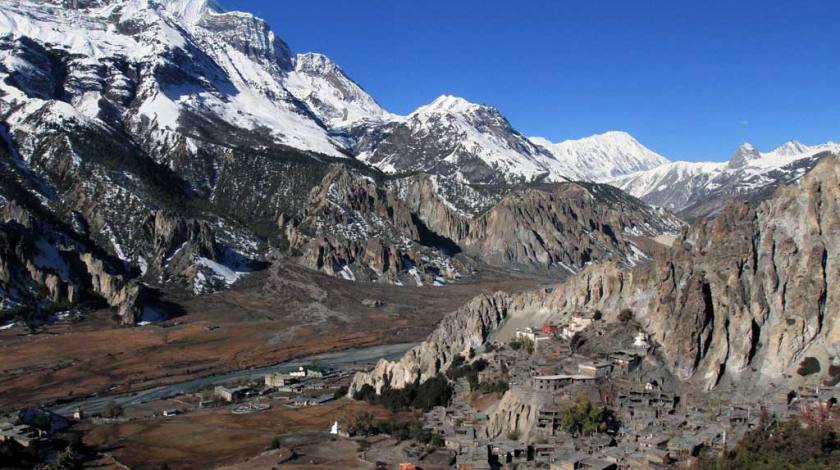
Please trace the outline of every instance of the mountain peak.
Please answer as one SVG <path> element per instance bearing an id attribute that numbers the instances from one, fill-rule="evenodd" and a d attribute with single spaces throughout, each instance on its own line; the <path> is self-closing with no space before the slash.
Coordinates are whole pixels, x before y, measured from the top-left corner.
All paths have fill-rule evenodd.
<path id="1" fill-rule="evenodd" d="M 631 173 L 650 169 L 669 162 L 666 158 L 645 147 L 630 134 L 623 131 L 608 131 L 603 133 L 555 143 L 543 138 L 533 137 L 530 140 L 548 151 L 562 168 L 561 172 L 572 178 L 583 180 L 605 181 Z"/>
<path id="2" fill-rule="evenodd" d="M 590 137 L 596 138 L 599 137 L 605 138 L 626 140 L 635 142 L 636 140 L 632 135 L 625 131 L 615 130 L 610 130 L 600 134 L 596 134 Z"/>
<path id="3" fill-rule="evenodd" d="M 461 97 L 449 95 L 441 95 L 429 104 L 419 107 L 413 114 L 418 114 L 422 115 L 427 114 L 452 113 L 466 113 L 480 109 L 488 108 L 487 106 L 473 103 Z"/>
<path id="4" fill-rule="evenodd" d="M 740 145 L 731 156 L 728 165 L 732 168 L 740 168 L 746 166 L 750 161 L 762 158 L 761 157 L 761 153 L 751 144 L 746 142 Z"/>
<path id="5" fill-rule="evenodd" d="M 778 155 L 788 156 L 802 154 L 808 152 L 809 147 L 795 140 L 789 140 L 772 151 L 771 153 Z"/>

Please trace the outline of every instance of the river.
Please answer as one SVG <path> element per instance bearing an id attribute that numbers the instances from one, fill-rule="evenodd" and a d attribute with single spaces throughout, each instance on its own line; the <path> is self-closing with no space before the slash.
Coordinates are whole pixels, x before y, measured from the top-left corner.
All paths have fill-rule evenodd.
<path id="1" fill-rule="evenodd" d="M 51 411 L 69 417 L 78 407 L 87 415 L 102 413 L 107 403 L 111 401 L 123 407 L 135 405 L 187 393 L 191 393 L 208 387 L 244 379 L 254 380 L 272 372 L 284 372 L 297 367 L 314 363 L 325 366 L 336 367 L 367 363 L 381 359 L 397 359 L 417 343 L 399 343 L 401 344 L 383 345 L 311 355 L 268 366 L 237 370 L 221 374 L 201 377 L 181 382 L 158 386 L 139 391 L 122 394 L 97 396 L 80 399 L 52 407 Z"/>

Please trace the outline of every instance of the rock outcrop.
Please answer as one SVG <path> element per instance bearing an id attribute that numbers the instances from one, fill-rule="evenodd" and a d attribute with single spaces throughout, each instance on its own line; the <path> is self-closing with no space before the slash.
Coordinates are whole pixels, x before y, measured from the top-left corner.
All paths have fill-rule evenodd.
<path id="1" fill-rule="evenodd" d="M 427 283 L 441 277 L 451 281 L 454 274 L 470 270 L 463 257 L 452 258 L 458 252 L 493 266 L 531 271 L 555 271 L 565 275 L 576 272 L 590 262 L 613 260 L 630 267 L 649 258 L 636 244 L 637 238 L 677 232 L 682 223 L 666 212 L 657 210 L 608 186 L 594 184 L 562 183 L 490 191 L 450 182 L 443 186 L 438 176 L 421 174 L 382 181 L 358 173 L 337 164 L 311 192 L 306 208 L 297 220 L 283 219 L 292 251 L 299 251 L 304 265 L 331 274 L 361 280 L 404 282 L 408 270 Z"/>
<path id="2" fill-rule="evenodd" d="M 648 258 L 634 243 L 634 237 L 654 237 L 661 234 L 676 232 L 683 223 L 666 212 L 660 212 L 609 186 L 578 183 L 560 183 L 512 192 L 485 213 L 470 221 L 468 234 L 460 241 L 466 252 L 475 254 L 489 264 L 497 266 L 513 266 L 523 269 L 560 269 L 575 273 L 590 262 L 612 260 L 631 266 Z"/>
<path id="3" fill-rule="evenodd" d="M 353 171 L 342 165 L 334 165 L 319 184 L 313 188 L 298 220 L 282 219 L 291 251 L 300 253 L 300 261 L 307 267 L 350 280 L 386 282 L 407 285 L 420 285 L 451 281 L 471 270 L 462 259 L 452 257 L 459 251 L 452 242 L 430 231 L 423 222 L 393 191 L 389 191 L 370 177 Z"/>
<path id="4" fill-rule="evenodd" d="M 393 388 L 399 389 L 418 381 L 422 382 L 448 369 L 456 355 L 466 355 L 471 348 L 477 348 L 483 345 L 490 334 L 502 324 L 511 308 L 516 308 L 516 303 L 523 300 L 500 293 L 490 295 L 480 295 L 458 310 L 445 316 L 440 324 L 428 338 L 419 345 L 408 351 L 400 361 L 380 360 L 371 372 L 357 373 L 349 387 L 348 394 L 351 398 L 365 384 L 372 385 L 378 394 L 386 384 Z"/>
<path id="5" fill-rule="evenodd" d="M 711 389 L 725 380 L 733 383 L 763 386 L 769 383 L 800 378 L 795 371 L 806 356 L 818 360 L 823 372 L 840 361 L 840 204 L 840 160 L 835 157 L 823 160 L 797 183 L 780 188 L 772 198 L 754 207 L 747 203 L 732 203 L 716 219 L 684 229 L 671 248 L 657 255 L 653 261 L 630 270 L 613 263 L 593 265 L 549 290 L 510 295 L 480 296 L 464 308 L 449 315 L 431 337 L 396 362 L 381 361 L 371 373 L 357 375 L 352 386 L 356 390 L 366 383 L 380 385 L 389 381 L 395 388 L 411 380 L 423 380 L 446 368 L 453 355 L 480 344 L 509 317 L 520 314 L 541 320 L 560 319 L 578 310 L 599 310 L 609 319 L 615 319 L 622 309 L 631 309 L 637 322 L 651 335 L 667 367 L 677 378 Z"/>
<path id="6" fill-rule="evenodd" d="M 747 203 L 732 203 L 714 220 L 698 224 L 684 231 L 671 248 L 649 264 L 626 273 L 611 266 L 597 266 L 561 285 L 555 293 L 557 310 L 596 309 L 615 315 L 621 308 L 630 308 L 659 345 L 669 368 L 680 379 L 697 381 L 712 388 L 722 380 L 764 382 L 778 380 L 791 374 L 805 357 L 816 357 L 825 367 L 840 359 L 840 300 L 836 288 L 840 282 L 840 161 L 833 157 L 821 162 L 797 183 L 780 188 L 772 198 L 754 207 Z"/>
<path id="7" fill-rule="evenodd" d="M 530 392 L 522 388 L 516 388 L 506 392 L 500 400 L 487 410 L 487 420 L 481 431 L 486 438 L 493 439 L 506 436 L 512 433 L 517 435 L 524 441 L 534 438 L 532 434 L 537 428 L 539 413 L 545 406 L 548 397 L 544 394 Z"/>
<path id="8" fill-rule="evenodd" d="M 119 269 L 91 251 L 83 242 L 56 228 L 13 202 L 3 201 L 0 212 L 0 300 L 5 310 L 14 310 L 36 312 L 56 306 L 70 307 L 82 301 L 98 298 L 116 309 L 122 322 L 131 325 L 141 316 L 140 286 L 134 281 L 119 273 Z"/>

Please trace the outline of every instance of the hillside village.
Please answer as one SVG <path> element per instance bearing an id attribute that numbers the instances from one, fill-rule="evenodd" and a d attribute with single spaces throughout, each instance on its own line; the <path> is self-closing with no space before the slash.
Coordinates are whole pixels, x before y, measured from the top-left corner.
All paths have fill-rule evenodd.
<path id="1" fill-rule="evenodd" d="M 508 343 L 491 342 L 481 351 L 473 351 L 471 357 L 456 361 L 446 374 L 456 379 L 450 404 L 433 408 L 423 416 L 424 427 L 440 437 L 458 469 L 545 468 L 553 470 L 667 468 L 691 466 L 704 451 L 721 451 L 769 417 L 780 420 L 797 418 L 819 409 L 827 420 L 840 416 L 836 406 L 839 389 L 818 383 L 794 391 L 781 386 L 759 398 L 725 388 L 707 392 L 677 381 L 662 364 L 655 346 L 627 312 L 619 317 L 625 321 L 609 323 L 601 319 L 600 312 L 576 312 L 564 323 L 535 325 L 519 329 Z"/>

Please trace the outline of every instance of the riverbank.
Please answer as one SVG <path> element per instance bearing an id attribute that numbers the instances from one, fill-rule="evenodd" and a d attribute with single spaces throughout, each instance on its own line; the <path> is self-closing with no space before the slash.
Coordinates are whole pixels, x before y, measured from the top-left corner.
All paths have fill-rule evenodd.
<path id="1" fill-rule="evenodd" d="M 416 343 L 400 343 L 398 344 L 373 346 L 311 355 L 267 366 L 250 368 L 197 378 L 181 382 L 163 385 L 144 390 L 124 394 L 95 396 L 71 401 L 49 408 L 54 412 L 61 415 L 70 416 L 75 410 L 80 409 L 87 415 L 102 413 L 106 405 L 111 402 L 123 407 L 136 405 L 188 393 L 192 393 L 213 386 L 241 380 L 258 380 L 268 373 L 285 372 L 298 367 L 315 363 L 334 368 L 343 368 L 349 366 L 371 365 L 380 359 L 392 360 L 400 357 Z"/>

